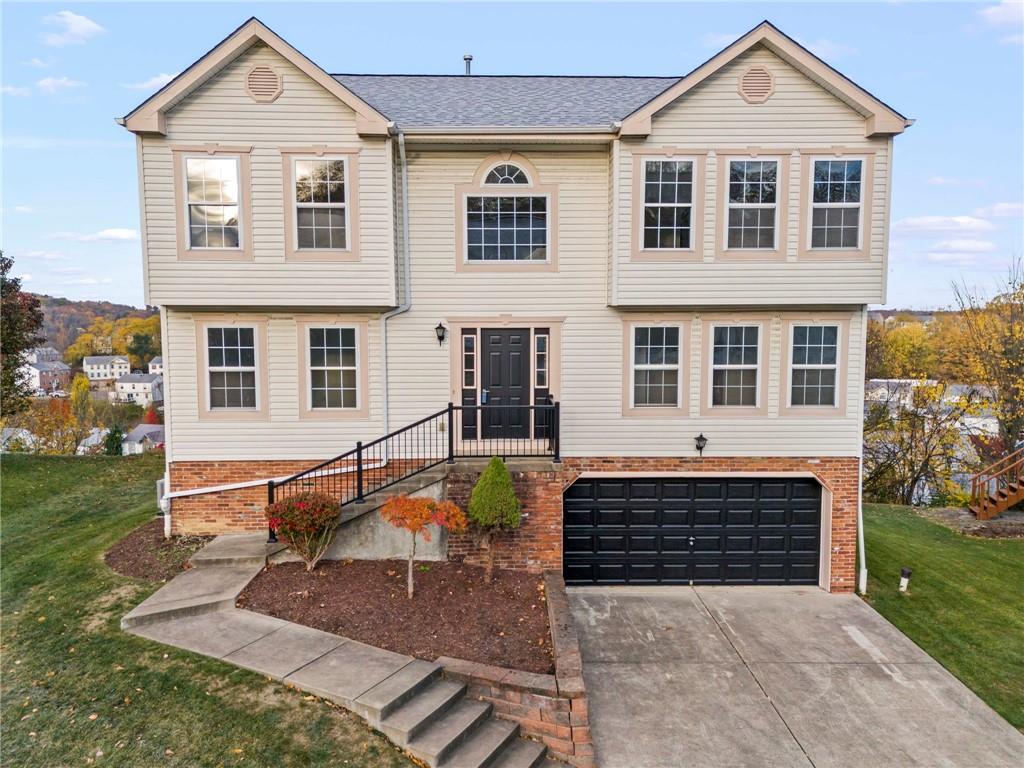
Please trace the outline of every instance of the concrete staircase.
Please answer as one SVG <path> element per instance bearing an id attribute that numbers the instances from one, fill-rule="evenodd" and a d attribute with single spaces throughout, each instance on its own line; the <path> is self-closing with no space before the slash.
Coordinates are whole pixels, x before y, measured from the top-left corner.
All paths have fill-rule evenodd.
<path id="1" fill-rule="evenodd" d="M 362 716 L 370 725 L 431 768 L 533 768 L 545 761 L 545 745 L 519 737 L 519 724 L 495 718 L 491 704 L 467 698 L 467 685 L 444 677 L 442 666 L 271 617 L 235 608 L 235 598 L 283 546 L 266 544 L 264 534 L 221 535 L 192 558 L 193 568 L 178 576 L 121 619 L 122 628 L 134 634 L 233 663 L 330 700 Z"/>
<path id="2" fill-rule="evenodd" d="M 341 509 L 339 527 L 370 512 L 376 511 L 391 497 L 399 495 L 413 495 L 432 485 L 444 481 L 448 473 L 447 465 L 442 464 L 402 480 L 380 491 L 366 495 L 363 502 L 349 501 Z"/>

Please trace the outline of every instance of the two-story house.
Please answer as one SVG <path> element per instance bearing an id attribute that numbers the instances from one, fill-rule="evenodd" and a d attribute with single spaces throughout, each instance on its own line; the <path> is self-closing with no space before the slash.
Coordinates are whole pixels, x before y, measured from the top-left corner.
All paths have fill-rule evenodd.
<path id="1" fill-rule="evenodd" d="M 120 377 L 115 381 L 113 390 L 109 393 L 109 397 L 112 402 L 125 403 L 131 403 L 146 407 L 154 403 L 161 404 L 163 400 L 163 378 L 161 374 L 147 373 L 131 373 Z"/>
<path id="2" fill-rule="evenodd" d="M 330 75 L 254 18 L 120 121 L 137 136 L 146 302 L 161 308 L 169 501 L 174 531 L 200 533 L 260 529 L 268 490 L 333 489 L 346 502 L 414 469 L 450 460 L 448 493 L 460 500 L 469 484 L 459 473 L 467 456 L 534 456 L 513 468 L 525 515 L 523 527 L 501 540 L 499 563 L 561 569 L 570 583 L 803 583 L 848 592 L 856 577 L 866 304 L 884 302 L 893 138 L 911 122 L 765 22 L 684 77 Z M 474 554 L 470 543 L 453 541 L 453 550 Z"/>
<path id="3" fill-rule="evenodd" d="M 130 361 L 127 356 L 115 355 L 102 355 L 100 356 L 84 356 L 83 361 L 83 371 L 90 382 L 111 382 L 131 372 Z"/>

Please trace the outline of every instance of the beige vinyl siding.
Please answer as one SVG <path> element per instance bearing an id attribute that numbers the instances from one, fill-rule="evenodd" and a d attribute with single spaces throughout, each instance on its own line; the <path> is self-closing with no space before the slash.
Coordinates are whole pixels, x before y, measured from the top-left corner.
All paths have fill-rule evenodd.
<path id="1" fill-rule="evenodd" d="M 261 421 L 214 421 L 201 419 L 198 387 L 204 358 L 202 349 L 197 349 L 197 326 L 209 314 L 183 311 L 166 310 L 165 377 L 171 392 L 168 421 L 173 449 L 170 460 L 320 459 L 339 454 L 353 447 L 356 440 L 369 441 L 383 432 L 379 327 L 376 315 L 357 316 L 368 323 L 368 349 L 360 351 L 360 364 L 369 365 L 369 391 L 361 394 L 369 399 L 368 418 L 351 420 L 299 418 L 299 372 L 306 359 L 299 346 L 297 323 L 305 319 L 304 314 L 283 312 L 265 313 L 239 312 L 239 316 L 263 318 L 267 323 L 267 379 L 269 391 L 261 394 L 268 402 L 267 417 Z M 328 316 L 317 312 L 316 321 L 322 321 Z M 218 311 L 215 316 L 222 318 L 226 313 Z"/>
<path id="2" fill-rule="evenodd" d="M 743 55 L 653 117 L 651 135 L 645 140 L 622 140 L 618 164 L 617 232 L 613 253 L 617 275 L 613 302 L 619 306 L 740 305 L 774 306 L 798 304 L 845 305 L 884 302 L 884 288 L 891 151 L 890 139 L 866 139 L 864 118 L 849 106 L 760 46 Z M 631 261 L 634 150 L 665 146 L 709 152 L 703 200 L 703 261 L 684 263 Z M 765 156 L 782 153 L 789 157 L 790 171 L 786 184 L 787 228 L 784 258 L 772 261 L 739 261 L 715 253 L 723 238 L 718 202 L 725 190 L 717 175 L 717 151 L 752 148 Z M 863 237 L 870 243 L 868 258 L 842 258 L 835 254 L 798 259 L 798 244 L 808 236 L 801 226 L 801 187 L 808 160 L 803 150 L 821 148 L 821 155 L 831 155 L 833 146 L 874 151 L 872 201 L 865 212 Z M 775 77 L 775 93 L 763 104 L 748 104 L 737 92 L 737 80 L 753 63 L 767 67 Z"/>
<path id="3" fill-rule="evenodd" d="M 394 304 L 394 233 L 390 141 L 382 139 L 364 140 L 356 132 L 355 113 L 270 49 L 256 45 L 167 112 L 167 135 L 142 137 L 141 169 L 144 191 L 143 229 L 146 233 L 146 303 L 162 305 L 329 306 L 387 307 Z M 178 261 L 176 250 L 172 146 L 214 144 L 251 146 L 251 190 L 254 257 L 253 261 Z M 359 147 L 358 164 L 360 262 L 285 262 L 284 200 L 280 148 L 314 146 Z M 270 65 L 283 76 L 284 92 L 273 104 L 255 103 L 245 92 L 244 77 L 255 64 Z"/>

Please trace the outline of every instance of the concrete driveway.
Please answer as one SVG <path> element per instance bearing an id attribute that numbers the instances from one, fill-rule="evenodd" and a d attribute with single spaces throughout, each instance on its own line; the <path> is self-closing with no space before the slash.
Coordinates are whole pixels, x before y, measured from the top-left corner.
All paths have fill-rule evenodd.
<path id="1" fill-rule="evenodd" d="M 829 595 L 815 588 L 734 587 L 698 588 L 570 588 L 569 601 L 580 636 L 593 736 L 601 768 L 682 768 L 686 766 L 797 766 L 869 768 L 895 766 L 1020 767 L 1024 762 L 1024 737 L 938 664 L 855 595 Z"/>

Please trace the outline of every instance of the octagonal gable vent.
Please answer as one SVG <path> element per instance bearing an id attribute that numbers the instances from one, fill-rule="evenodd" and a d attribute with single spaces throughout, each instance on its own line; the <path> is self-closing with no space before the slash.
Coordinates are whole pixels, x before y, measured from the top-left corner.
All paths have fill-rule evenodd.
<path id="1" fill-rule="evenodd" d="M 249 96 L 256 102 L 265 103 L 273 102 L 281 95 L 283 88 L 282 79 L 270 66 L 258 65 L 250 69 L 246 77 L 246 90 Z"/>
<path id="2" fill-rule="evenodd" d="M 774 88 L 774 80 L 770 72 L 764 66 L 752 66 L 740 77 L 738 89 L 739 93 L 748 103 L 757 104 L 765 102 L 772 95 Z"/>

